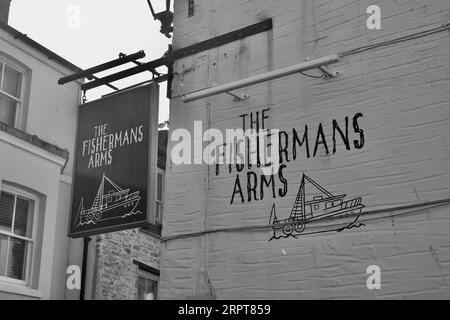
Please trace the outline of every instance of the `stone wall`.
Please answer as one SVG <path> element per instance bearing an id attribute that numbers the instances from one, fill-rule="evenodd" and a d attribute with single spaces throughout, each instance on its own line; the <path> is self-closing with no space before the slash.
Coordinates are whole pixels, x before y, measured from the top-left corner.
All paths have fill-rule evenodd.
<path id="1" fill-rule="evenodd" d="M 151 267 L 159 270 L 160 242 L 158 238 L 145 231 L 138 229 L 132 229 L 98 236 L 92 240 L 96 242 L 90 245 L 95 245 L 96 255 L 93 297 L 94 300 L 134 300 L 137 296 L 137 278 L 138 266 L 132 262 L 136 260 Z"/>

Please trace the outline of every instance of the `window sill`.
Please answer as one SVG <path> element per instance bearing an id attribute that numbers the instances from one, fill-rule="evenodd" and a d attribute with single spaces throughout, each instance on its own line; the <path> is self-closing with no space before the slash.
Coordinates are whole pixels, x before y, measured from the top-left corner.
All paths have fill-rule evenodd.
<path id="1" fill-rule="evenodd" d="M 43 295 L 41 291 L 33 289 L 20 285 L 5 282 L 1 281 L 3 282 L 0 282 L 0 292 L 9 293 L 24 296 L 30 297 L 37 298 L 41 299 Z"/>
<path id="2" fill-rule="evenodd" d="M 149 223 L 149 224 L 144 227 L 141 227 L 140 230 L 145 233 L 156 237 L 159 238 L 161 238 L 161 232 L 162 226 L 160 225 L 154 225 Z"/>

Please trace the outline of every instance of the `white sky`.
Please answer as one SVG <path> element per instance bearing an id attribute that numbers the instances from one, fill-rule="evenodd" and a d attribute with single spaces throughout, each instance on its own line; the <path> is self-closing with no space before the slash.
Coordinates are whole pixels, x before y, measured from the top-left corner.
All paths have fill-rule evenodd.
<path id="1" fill-rule="evenodd" d="M 159 32 L 160 26 L 159 21 L 155 21 L 152 16 L 146 0 L 130 0 L 124 1 L 112 0 L 41 0 L 37 1 L 23 0 L 12 0 L 9 24 L 29 37 L 81 68 L 85 69 L 118 58 L 120 51 L 127 55 L 144 49 L 147 56 L 139 61 L 145 62 L 160 58 L 166 51 L 171 41 Z M 159 119 L 161 123 L 169 118 L 169 101 L 166 97 L 167 82 L 161 83 Z M 151 72 L 145 72 L 138 75 L 113 83 L 116 87 L 123 88 L 146 80 L 151 79 Z M 80 10 L 80 29 L 70 28 L 71 15 L 67 10 L 72 6 L 77 6 Z M 87 92 L 87 97 L 90 101 L 98 98 L 102 95 L 114 91 L 104 86 Z M 163 11 L 165 7 L 165 0 L 151 0 L 156 12 Z M 112 70 L 116 72 L 134 66 L 134 64 L 130 63 Z M 96 75 L 100 77 L 112 73 L 108 71 Z M 157 70 L 166 73 L 164 67 Z"/>

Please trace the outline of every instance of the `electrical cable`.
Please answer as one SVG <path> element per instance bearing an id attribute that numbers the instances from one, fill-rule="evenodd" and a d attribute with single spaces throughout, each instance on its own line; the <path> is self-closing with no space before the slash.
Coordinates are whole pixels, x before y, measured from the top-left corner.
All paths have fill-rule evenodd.
<path id="1" fill-rule="evenodd" d="M 202 231 L 175 235 L 167 236 L 161 238 L 161 242 L 166 242 L 172 240 L 179 239 L 196 237 L 211 233 L 224 232 L 252 231 L 261 231 L 268 230 L 272 229 L 272 225 L 256 225 L 252 226 L 231 227 L 227 228 L 207 229 Z M 374 210 L 364 212 L 360 215 L 371 215 L 395 211 L 421 208 L 421 209 L 408 212 L 406 213 L 412 213 L 423 210 L 429 209 L 428 207 L 432 208 L 446 205 L 450 203 L 450 197 L 445 199 L 413 204 Z M 326 218 L 324 219 L 317 219 L 318 222 L 326 220 L 330 220 Z M 379 218 L 374 218 L 370 220 L 382 219 L 386 217 Z M 295 223 L 289 223 L 285 225 L 292 225 Z M 389 215 L 392 216 L 397 216 L 395 215 Z"/>
<path id="2" fill-rule="evenodd" d="M 429 35 L 445 31 L 450 29 L 450 22 L 440 27 L 437 27 L 432 29 L 419 32 L 409 35 L 377 43 L 356 48 L 355 48 L 338 53 L 338 57 L 343 57 L 363 52 L 369 50 L 377 48 L 394 44 L 403 42 L 419 38 Z"/>

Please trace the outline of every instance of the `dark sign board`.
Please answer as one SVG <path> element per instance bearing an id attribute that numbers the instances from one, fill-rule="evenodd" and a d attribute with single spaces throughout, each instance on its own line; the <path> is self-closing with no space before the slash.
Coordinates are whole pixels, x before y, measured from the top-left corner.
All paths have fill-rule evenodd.
<path id="1" fill-rule="evenodd" d="M 75 160 L 75 171 L 73 185 L 72 208 L 69 226 L 69 236 L 75 238 L 138 227 L 148 223 L 154 208 L 154 177 L 156 165 L 157 149 L 158 101 L 159 89 L 158 84 L 153 84 L 119 93 L 88 103 L 79 106 L 78 127 Z"/>

